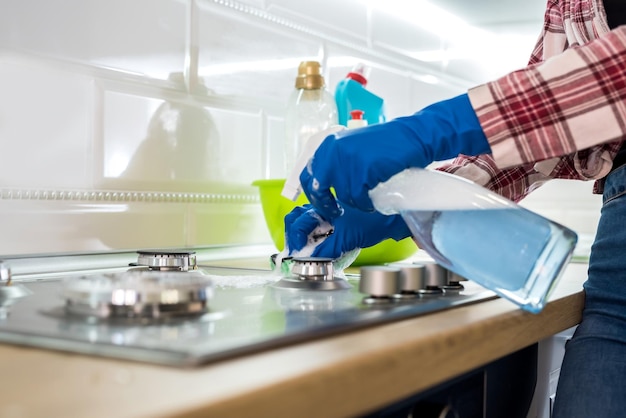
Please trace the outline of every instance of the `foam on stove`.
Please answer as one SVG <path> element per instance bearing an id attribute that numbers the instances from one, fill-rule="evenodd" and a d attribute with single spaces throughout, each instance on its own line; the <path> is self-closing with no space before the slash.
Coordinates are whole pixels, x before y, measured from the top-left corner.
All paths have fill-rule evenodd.
<path id="1" fill-rule="evenodd" d="M 246 288 L 261 287 L 275 282 L 279 280 L 283 277 L 282 266 L 282 260 L 289 255 L 288 246 L 276 256 L 274 269 L 266 274 L 255 275 L 229 276 L 209 275 L 213 281 L 215 286 L 223 288 Z M 350 266 L 361 250 L 357 248 L 344 254 L 333 262 L 334 272 L 334 276 L 338 278 L 345 278 L 344 269 Z M 291 257 L 310 257 L 314 250 L 323 240 L 310 238 L 308 244 L 299 251 L 294 252 Z M 325 232 L 332 228 L 331 224 L 325 223 L 317 228 L 310 234 L 311 236 Z"/>
<path id="2" fill-rule="evenodd" d="M 222 288 L 248 288 L 261 287 L 278 281 L 281 277 L 273 272 L 263 275 L 252 275 L 230 276 L 208 275 L 212 280 L 215 286 Z"/>

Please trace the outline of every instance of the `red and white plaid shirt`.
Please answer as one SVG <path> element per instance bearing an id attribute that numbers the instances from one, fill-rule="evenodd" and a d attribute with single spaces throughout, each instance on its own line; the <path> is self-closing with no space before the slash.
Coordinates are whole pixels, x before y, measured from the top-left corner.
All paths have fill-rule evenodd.
<path id="1" fill-rule="evenodd" d="M 626 136 L 626 25 L 610 32 L 601 0 L 548 0 L 543 30 L 526 68 L 470 90 L 469 97 L 490 145 L 493 154 L 474 157 L 461 156 L 439 169 L 468 178 L 516 202 L 551 178 L 595 180 L 594 193 L 602 192 L 603 178 L 609 173 L 614 158 Z"/>

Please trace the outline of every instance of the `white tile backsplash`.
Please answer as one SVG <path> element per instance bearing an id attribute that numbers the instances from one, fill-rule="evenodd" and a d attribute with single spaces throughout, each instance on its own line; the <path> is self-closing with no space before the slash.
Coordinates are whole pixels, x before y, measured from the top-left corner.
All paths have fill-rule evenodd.
<path id="1" fill-rule="evenodd" d="M 372 35 L 375 45 L 409 56 L 418 52 L 439 50 L 445 47 L 445 40 L 438 34 L 425 30 L 411 22 L 410 18 L 405 19 L 401 19 L 386 13 L 377 13 L 372 16 Z M 428 65 L 434 66 L 434 64 L 425 64 Z"/>
<path id="2" fill-rule="evenodd" d="M 243 11 L 218 5 L 210 1 L 199 2 L 199 49 L 198 68 L 199 76 L 210 91 L 223 96 L 235 96 L 260 99 L 270 112 L 278 107 L 279 112 L 284 112 L 284 105 L 294 85 L 294 80 L 299 62 L 305 60 L 320 60 L 324 58 L 320 51 L 323 43 L 318 39 L 307 35 L 285 24 L 270 21 L 268 15 Z"/>
<path id="3" fill-rule="evenodd" d="M 221 137 L 219 166 L 222 173 L 221 181 L 225 183 L 250 184 L 253 179 L 263 178 L 264 159 L 264 143 L 263 114 L 259 111 L 255 113 L 215 110 L 214 114 Z"/>
<path id="4" fill-rule="evenodd" d="M 216 182 L 226 180 L 221 174 L 222 170 L 220 159 L 225 160 L 222 150 L 220 131 L 215 115 L 205 106 L 173 100 L 167 100 L 107 91 L 104 95 L 104 104 L 103 179 L 116 179 L 122 182 L 140 183 L 169 183 L 171 190 L 179 190 L 176 183 L 189 182 Z M 224 134 L 230 134 L 227 130 L 223 129 Z M 227 121 L 223 125 L 230 125 Z"/>
<path id="5" fill-rule="evenodd" d="M 433 102 L 459 94 L 495 70 L 482 61 L 427 62 L 414 59 L 414 52 L 439 49 L 442 40 L 405 20 L 375 11 L 361 1 L 243 0 L 6 0 L 0 2 L 0 141 L 3 145 L 0 161 L 0 227 L 5 233 L 0 241 L 0 254 L 11 254 L 117 250 L 149 247 L 204 246 L 270 242 L 256 190 L 250 183 L 258 178 L 282 178 L 285 108 L 301 59 L 320 60 L 330 92 L 356 62 L 363 61 L 372 67 L 368 88 L 386 100 L 388 118 L 410 114 Z M 526 204 L 584 233 L 595 230 L 599 200 L 585 187 L 548 185 L 529 197 Z"/>
<path id="6" fill-rule="evenodd" d="M 290 21 L 298 23 L 306 27 L 313 27 L 344 41 L 352 42 L 364 46 L 368 45 L 370 38 L 371 16 L 368 12 L 367 3 L 361 0 L 318 0 L 314 1 L 304 0 L 268 0 L 267 10 L 274 15 L 282 17 Z"/>
<path id="7" fill-rule="evenodd" d="M 280 178 L 284 175 L 283 171 L 285 166 L 284 161 L 285 160 L 284 149 L 286 126 L 282 117 L 267 116 L 266 121 L 266 125 L 265 134 L 267 139 L 263 151 L 263 161 L 262 174 L 261 178 Z"/>
<path id="8" fill-rule="evenodd" d="M 0 35 L 2 46 L 38 55 L 76 62 L 164 79 L 172 72 L 183 72 L 187 31 L 188 0 L 112 0 L 108 1 L 94 0 L 3 0 L 0 5 Z"/>
<path id="9" fill-rule="evenodd" d="M 0 187 L 25 188 L 81 188 L 90 186 L 90 162 L 93 106 L 94 100 L 94 86 L 91 78 L 43 67 L 40 62 L 21 58 L 12 54 L 0 55 L 0 140 L 2 144 L 2 154 L 0 166 Z"/>
<path id="10" fill-rule="evenodd" d="M 134 168 L 140 164 L 141 157 L 138 153 L 141 143 L 150 141 L 154 136 L 158 142 L 159 137 L 166 137 L 167 132 L 155 132 L 160 128 L 157 120 L 151 123 L 160 107 L 165 104 L 165 100 L 128 94 L 112 91 L 106 91 L 103 95 L 103 119 L 102 123 L 103 139 L 101 154 L 103 158 L 101 178 L 108 179 L 123 177 L 142 180 L 141 168 Z M 148 156 L 153 161 L 144 168 L 145 171 L 155 171 L 149 169 L 164 170 L 169 171 L 163 163 L 163 157 Z M 167 138 L 164 138 L 162 145 L 157 142 L 150 151 L 154 153 L 168 152 L 168 145 Z M 157 176 L 158 180 L 164 176 Z"/>

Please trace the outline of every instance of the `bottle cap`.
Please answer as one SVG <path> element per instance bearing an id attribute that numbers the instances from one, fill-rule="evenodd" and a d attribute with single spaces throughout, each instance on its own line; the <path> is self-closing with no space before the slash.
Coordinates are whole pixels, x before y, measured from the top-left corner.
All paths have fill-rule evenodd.
<path id="1" fill-rule="evenodd" d="M 319 62 L 315 61 L 304 61 L 299 64 L 298 70 L 298 74 L 295 80 L 295 86 L 297 89 L 314 90 L 321 89 L 326 85 L 323 77 L 320 72 L 321 66 Z"/>
<path id="2" fill-rule="evenodd" d="M 361 120 L 363 119 L 364 111 L 356 109 L 349 112 L 353 120 Z"/>
<path id="3" fill-rule="evenodd" d="M 362 63 L 357 63 L 347 75 L 347 78 L 353 79 L 361 84 L 365 87 L 367 83 L 370 71 L 371 71 L 370 67 Z"/>
<path id="4" fill-rule="evenodd" d="M 351 111 L 350 112 L 351 118 L 347 123 L 347 127 L 351 129 L 354 128 L 363 127 L 368 125 L 368 124 L 367 120 L 363 119 L 364 112 L 361 110 L 356 109 Z"/>

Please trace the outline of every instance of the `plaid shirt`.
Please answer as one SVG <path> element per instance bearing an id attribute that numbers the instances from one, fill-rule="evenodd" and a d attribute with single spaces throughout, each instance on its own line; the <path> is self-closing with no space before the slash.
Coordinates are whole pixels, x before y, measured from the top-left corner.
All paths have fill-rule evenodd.
<path id="1" fill-rule="evenodd" d="M 475 157 L 461 156 L 439 169 L 468 178 L 516 202 L 548 180 L 554 178 L 595 180 L 594 193 L 602 193 L 603 179 L 609 172 L 614 158 L 626 136 L 626 25 L 610 32 L 601 0 L 548 0 L 543 30 L 526 68 L 509 74 L 499 79 L 471 89 L 468 94 L 490 145 L 493 154 Z"/>

